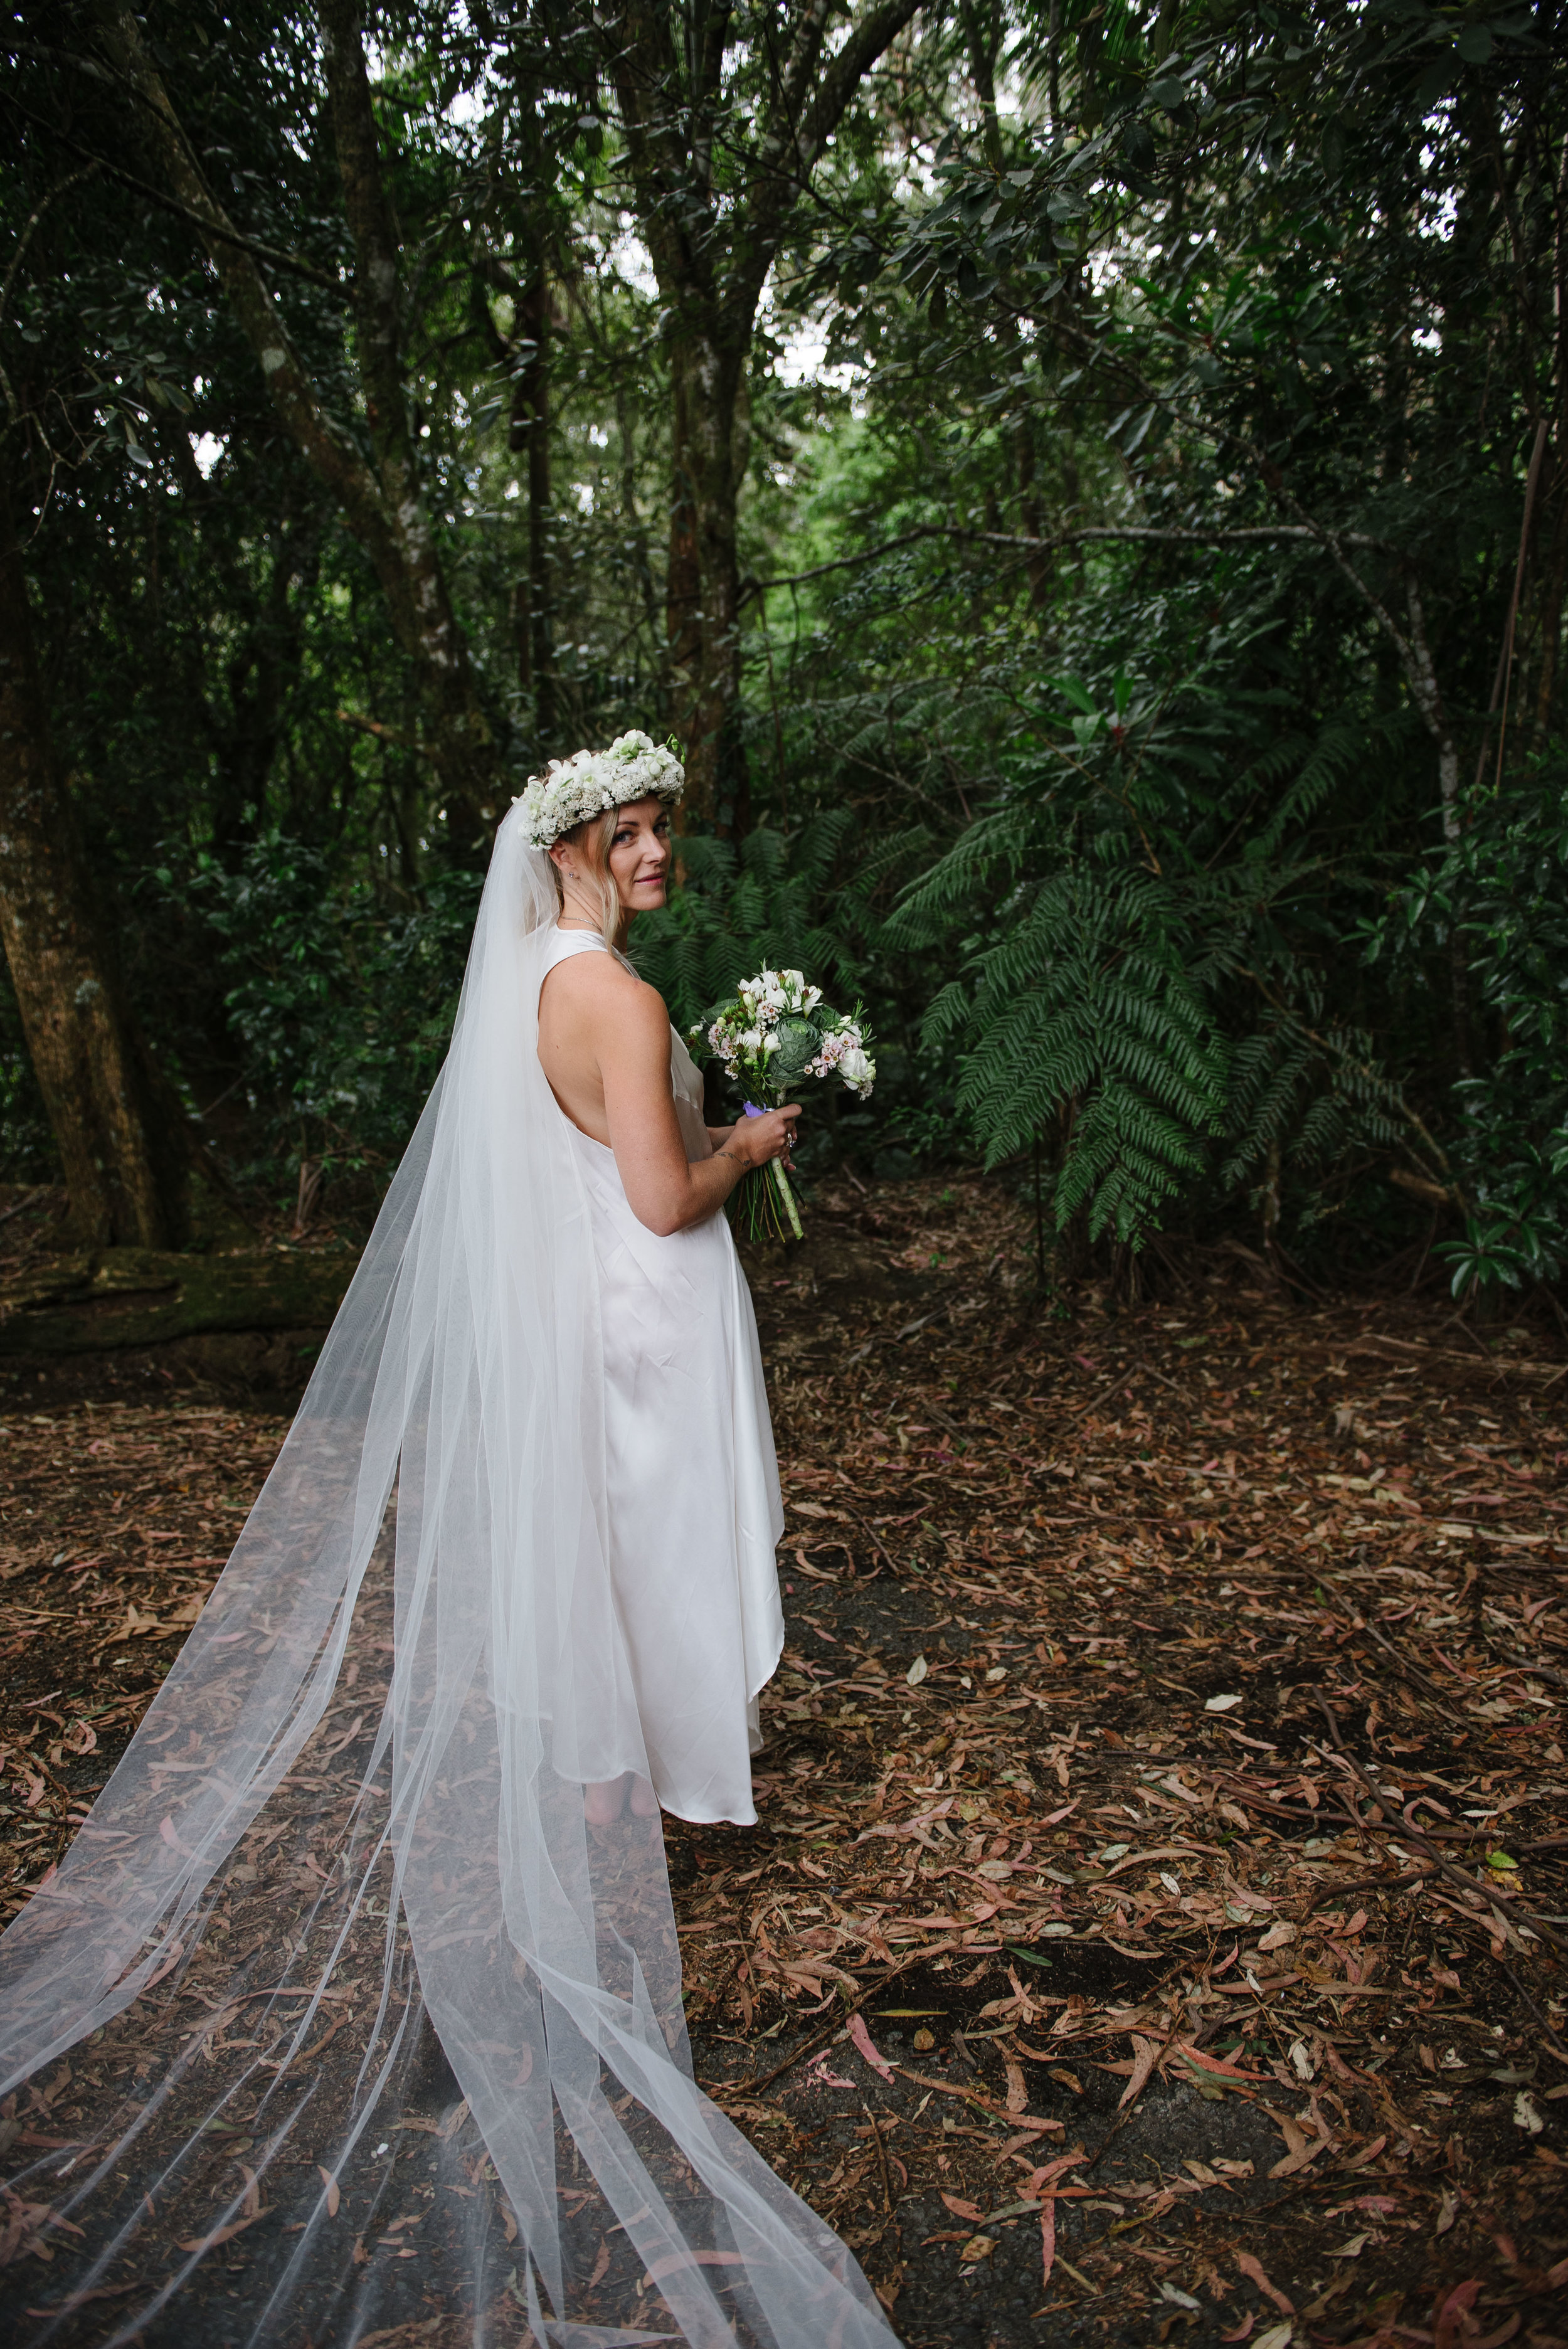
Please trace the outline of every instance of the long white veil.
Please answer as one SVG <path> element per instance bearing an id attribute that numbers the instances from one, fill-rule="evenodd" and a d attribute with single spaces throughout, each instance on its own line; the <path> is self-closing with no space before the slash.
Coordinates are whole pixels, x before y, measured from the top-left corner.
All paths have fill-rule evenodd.
<path id="1" fill-rule="evenodd" d="M 584 1824 L 583 1779 L 647 1769 L 602 1524 L 602 1357 L 592 1241 L 573 1153 L 535 1053 L 539 979 L 556 900 L 546 858 L 525 845 L 516 809 L 499 830 L 449 1054 L 282 1451 L 205 1610 L 67 1857 L 0 1940 L 0 2143 L 11 2140 L 0 2233 L 18 2257 L 0 2281 L 11 2339 L 351 2343 L 413 2310 L 441 2340 L 627 2341 L 673 2333 L 708 2349 L 738 2340 L 803 2349 L 872 2349 L 892 2336 L 853 2259 L 694 2085 L 684 2023 L 679 1952 L 659 1821 Z"/>

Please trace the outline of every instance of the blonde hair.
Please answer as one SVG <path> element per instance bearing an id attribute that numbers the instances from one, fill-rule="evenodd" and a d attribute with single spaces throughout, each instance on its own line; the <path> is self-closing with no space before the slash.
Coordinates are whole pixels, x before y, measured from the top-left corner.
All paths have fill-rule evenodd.
<path id="1" fill-rule="evenodd" d="M 621 813 L 619 807 L 613 807 L 573 826 L 561 835 L 559 840 L 579 849 L 586 871 L 583 884 L 590 898 L 597 897 L 601 930 L 608 947 L 617 946 L 625 914 L 609 864 L 610 851 Z M 564 910 L 565 895 L 562 869 L 552 856 L 552 866 L 559 905 Z"/>

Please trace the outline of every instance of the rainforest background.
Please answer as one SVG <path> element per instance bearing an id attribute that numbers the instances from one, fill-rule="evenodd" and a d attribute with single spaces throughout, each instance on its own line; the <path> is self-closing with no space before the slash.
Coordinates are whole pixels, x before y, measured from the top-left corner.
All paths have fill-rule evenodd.
<path id="1" fill-rule="evenodd" d="M 879 1174 L 985 1158 L 1037 1200 L 1043 1271 L 1136 1282 L 1187 1234 L 1222 1238 L 1294 1282 L 1439 1264 L 1466 1297 L 1527 1289 L 1550 1312 L 1568 1254 L 1568 776 L 1561 650 L 1568 532 L 1568 108 L 1562 8 L 886 0 L 301 8 L 100 3 L 12 9 L 0 105 L 0 833 L 2 1177 L 65 1186 L 84 1243 L 201 1245 L 244 1225 L 361 1231 L 440 1062 L 493 825 L 541 762 L 635 725 L 681 741 L 690 773 L 676 897 L 632 942 L 684 1027 L 763 959 L 803 965 L 837 1001 L 864 999 L 882 1076 L 866 1109 L 817 1108 L 806 1163 Z"/>

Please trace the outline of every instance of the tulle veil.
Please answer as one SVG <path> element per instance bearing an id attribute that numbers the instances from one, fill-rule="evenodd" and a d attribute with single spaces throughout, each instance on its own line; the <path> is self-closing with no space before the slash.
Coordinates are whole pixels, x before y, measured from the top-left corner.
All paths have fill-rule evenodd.
<path id="1" fill-rule="evenodd" d="M 663 1835 L 656 1818 L 585 1825 L 583 1777 L 647 1769 L 606 1562 L 599 1330 L 592 1241 L 573 1154 L 536 1057 L 539 973 L 557 905 L 547 858 L 526 844 L 516 808 L 498 831 L 449 1053 L 279 1456 L 202 1614 L 68 1853 L 0 1940 L 0 2098 L 8 2095 L 0 2305 L 14 2340 L 351 2344 L 370 2337 L 607 2344 L 657 2337 L 794 2349 L 872 2349 L 893 2336 L 851 2256 L 694 2084 Z"/>

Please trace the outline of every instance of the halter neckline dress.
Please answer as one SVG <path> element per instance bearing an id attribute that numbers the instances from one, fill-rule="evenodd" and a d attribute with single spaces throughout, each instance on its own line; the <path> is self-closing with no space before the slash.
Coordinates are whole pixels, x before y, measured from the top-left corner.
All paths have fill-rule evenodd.
<path id="1" fill-rule="evenodd" d="M 758 1698 L 783 1651 L 783 1619 L 775 1555 L 785 1524 L 754 1307 L 724 1213 L 667 1237 L 652 1233 L 632 1212 L 612 1149 L 583 1132 L 562 1109 L 591 1210 L 603 1352 L 606 1500 L 612 1585 L 622 1620 L 655 1792 L 663 1809 L 691 1822 L 756 1823 L 749 1761 L 760 1746 Z M 700 1072 L 672 1026 L 670 1087 L 689 1163 L 710 1157 Z M 598 933 L 554 930 L 541 979 L 573 955 L 613 951 Z"/>

